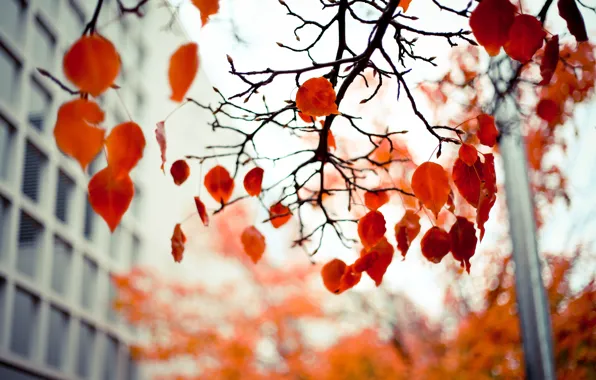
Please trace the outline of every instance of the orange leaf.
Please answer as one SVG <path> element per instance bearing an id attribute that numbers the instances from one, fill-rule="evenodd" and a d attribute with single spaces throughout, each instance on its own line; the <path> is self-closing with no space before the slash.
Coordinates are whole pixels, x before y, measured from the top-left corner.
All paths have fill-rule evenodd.
<path id="1" fill-rule="evenodd" d="M 292 214 L 289 208 L 285 206 L 280 203 L 276 203 L 270 207 L 270 221 L 274 228 L 278 228 L 282 226 L 288 222 L 292 215 Z"/>
<path id="2" fill-rule="evenodd" d="M 540 67 L 540 70 L 542 78 L 541 85 L 546 85 L 550 84 L 553 75 L 556 70 L 557 66 L 559 62 L 559 38 L 557 34 L 548 41 L 545 47 Z"/>
<path id="3" fill-rule="evenodd" d="M 415 212 L 414 210 L 406 210 L 405 214 L 399 222 L 395 226 L 395 231 L 397 246 L 401 253 L 404 259 L 412 241 L 416 238 L 420 231 L 421 227 L 419 222 L 420 218 Z"/>
<path id="4" fill-rule="evenodd" d="M 476 231 L 473 224 L 464 217 L 458 216 L 455 222 L 450 229 L 449 234 L 451 241 L 451 251 L 453 256 L 456 260 L 461 262 L 461 266 L 464 267 L 469 274 L 471 265 L 469 261 L 475 252 L 477 241 L 476 234 L 475 236 Z"/>
<path id="5" fill-rule="evenodd" d="M 194 199 L 197 210 L 197 211 L 204 226 L 208 226 L 209 224 L 209 217 L 205 206 L 198 196 L 195 196 Z"/>
<path id="6" fill-rule="evenodd" d="M 199 64 L 198 51 L 198 45 L 195 43 L 188 43 L 179 47 L 170 58 L 169 69 L 169 81 L 172 91 L 171 100 L 177 102 L 181 102 L 192 84 L 197 73 Z"/>
<path id="7" fill-rule="evenodd" d="M 307 123 L 311 123 L 315 121 L 315 120 L 316 119 L 311 116 L 306 115 L 303 113 L 299 111 L 298 114 L 298 115 L 303 121 Z"/>
<path id="8" fill-rule="evenodd" d="M 262 187 L 262 183 L 264 171 L 262 168 L 256 167 L 248 172 L 245 176 L 244 181 L 244 187 L 247 192 L 250 196 L 257 196 L 261 193 Z"/>
<path id="9" fill-rule="evenodd" d="M 476 222 L 478 227 L 480 231 L 480 241 L 482 241 L 485 231 L 484 226 L 489 217 L 490 210 L 491 210 L 496 200 L 495 193 L 488 190 L 484 184 L 482 184 L 480 192 L 480 197 L 477 212 Z"/>
<path id="10" fill-rule="evenodd" d="M 181 228 L 181 224 L 179 223 L 175 225 L 175 227 L 171 239 L 171 244 L 172 254 L 174 261 L 178 263 L 182 260 L 185 247 L 185 244 L 187 240 L 185 235 Z"/>
<path id="11" fill-rule="evenodd" d="M 259 261 L 265 251 L 266 247 L 265 237 L 261 233 L 255 226 L 251 226 L 244 229 L 241 236 L 241 240 L 245 253 L 250 256 L 250 257 L 255 264 Z"/>
<path id="12" fill-rule="evenodd" d="M 331 292 L 337 294 L 341 293 L 341 280 L 344 274 L 347 267 L 343 261 L 339 259 L 334 259 L 324 265 L 321 270 L 321 274 L 323 281 L 325 287 Z"/>
<path id="13" fill-rule="evenodd" d="M 96 103 L 82 99 L 75 99 L 64 104 L 59 108 L 54 133 L 57 146 L 63 153 L 72 157 L 78 161 L 84 171 L 88 165 L 97 155 L 101 151 L 104 141 L 105 130 L 97 125 L 104 120 L 104 113 Z"/>
<path id="14" fill-rule="evenodd" d="M 365 248 L 369 248 L 375 246 L 383 237 L 386 231 L 384 215 L 377 211 L 371 211 L 361 218 L 358 223 L 358 233 L 361 241 Z"/>
<path id="15" fill-rule="evenodd" d="M 327 141 L 328 151 L 335 150 L 336 150 L 336 142 L 334 136 L 331 131 L 332 130 L 328 130 L 327 139 Z"/>
<path id="16" fill-rule="evenodd" d="M 489 153 L 484 155 L 485 162 L 482 165 L 482 179 L 484 184 L 489 192 L 495 193 L 497 192 L 496 181 L 496 174 L 494 164 L 494 155 Z"/>
<path id="17" fill-rule="evenodd" d="M 369 255 L 374 255 L 374 259 L 366 271 L 370 278 L 375 282 L 376 286 L 380 286 L 385 273 L 388 267 L 392 263 L 394 249 L 392 245 L 388 243 L 387 239 L 383 237 L 379 242 L 366 253 L 365 257 Z"/>
<path id="18" fill-rule="evenodd" d="M 447 175 L 445 171 L 441 165 L 431 162 L 425 162 L 417 168 L 412 177 L 412 189 L 415 195 L 423 204 L 426 207 L 432 211 L 436 217 L 447 201 L 450 191 L 449 183 Z"/>
<path id="19" fill-rule="evenodd" d="M 479 44 L 483 46 L 489 55 L 496 56 L 499 52 L 501 48 L 509 39 L 509 30 L 514 22 L 516 7 L 508 0 L 484 0 L 478 4 L 470 16 L 470 26 L 475 37 Z"/>
<path id="20" fill-rule="evenodd" d="M 479 125 L 479 129 L 477 135 L 481 143 L 482 144 L 487 146 L 492 147 L 496 144 L 497 136 L 498 138 L 499 133 L 495 125 L 494 117 L 486 114 L 480 114 L 477 118 Z"/>
<path id="21" fill-rule="evenodd" d="M 219 0 L 192 0 L 192 2 L 195 6 L 200 11 L 202 26 L 204 26 L 209 20 L 210 16 L 216 14 L 219 10 Z"/>
<path id="22" fill-rule="evenodd" d="M 402 7 L 404 13 L 407 12 L 408 9 L 412 1 L 413 0 L 400 0 L 399 5 L 401 7 Z"/>
<path id="23" fill-rule="evenodd" d="M 453 167 L 452 178 L 459 192 L 468 203 L 474 207 L 477 207 L 480 195 L 480 189 L 482 173 L 482 164 L 479 159 L 473 166 L 469 166 L 460 159 L 458 158 L 455 162 Z"/>
<path id="24" fill-rule="evenodd" d="M 540 100 L 536 107 L 536 111 L 538 116 L 545 121 L 550 124 L 559 119 L 562 115 L 561 108 L 555 101 L 551 99 L 546 98 Z"/>
<path id="25" fill-rule="evenodd" d="M 107 167 L 94 175 L 90 180 L 88 185 L 89 201 L 92 207 L 106 222 L 112 232 L 116 229 L 122 217 L 127 210 L 131 202 L 134 195 L 134 186 L 129 174 L 123 175 L 115 176 L 111 168 Z"/>
<path id="26" fill-rule="evenodd" d="M 358 284 L 361 279 L 361 273 L 354 270 L 353 265 L 347 266 L 346 267 L 342 276 L 340 280 L 340 293 L 351 288 Z"/>
<path id="27" fill-rule="evenodd" d="M 542 47 L 544 38 L 546 37 L 546 32 L 544 31 L 540 22 L 536 17 L 528 14 L 522 14 L 515 17 L 514 22 L 509 31 L 509 38 L 504 47 L 505 51 L 511 58 L 523 63 L 530 61 L 536 52 Z"/>
<path id="28" fill-rule="evenodd" d="M 205 187 L 214 200 L 224 205 L 231 197 L 235 186 L 234 181 L 227 170 L 223 166 L 217 165 L 210 170 L 205 177 Z"/>
<path id="29" fill-rule="evenodd" d="M 421 248 L 423 256 L 432 263 L 439 263 L 442 259 L 451 250 L 451 239 L 449 234 L 444 230 L 438 227 L 434 226 L 426 232 L 421 241 Z"/>
<path id="30" fill-rule="evenodd" d="M 566 21 L 568 29 L 575 38 L 578 43 L 588 41 L 588 36 L 586 30 L 585 24 L 581 13 L 578 8 L 575 0 L 558 0 L 558 8 L 560 16 Z"/>
<path id="31" fill-rule="evenodd" d="M 105 38 L 96 34 L 88 36 L 83 36 L 73 44 L 64 56 L 63 63 L 63 68 L 65 75 L 81 92 L 89 93 L 96 98 L 105 91 L 113 84 L 119 73 L 120 69 L 120 58 L 113 44 Z"/>
<path id="32" fill-rule="evenodd" d="M 335 101 L 336 99 L 336 93 L 330 81 L 322 76 L 317 78 L 312 78 L 303 83 L 298 90 L 296 96 L 296 105 L 299 110 L 300 111 L 307 116 L 312 116 L 316 117 L 321 116 L 327 116 L 331 114 L 339 114 Z"/>
<path id="33" fill-rule="evenodd" d="M 378 258 L 379 254 L 377 251 L 367 252 L 364 248 L 361 252 L 361 257 L 354 262 L 353 266 L 353 270 L 360 273 L 366 271 L 371 268 L 374 263 Z"/>
<path id="34" fill-rule="evenodd" d="M 136 165 L 143 155 L 143 151 L 145 147 L 146 143 L 143 133 L 139 125 L 133 122 L 125 122 L 113 128 L 105 142 L 107 151 L 107 162 L 114 172 L 115 175 L 128 174 Z"/>
<path id="35" fill-rule="evenodd" d="M 463 143 L 460 148 L 458 154 L 460 159 L 469 166 L 470 166 L 474 165 L 478 158 L 478 154 L 476 149 L 473 145 Z"/>
<path id="36" fill-rule="evenodd" d="M 173 179 L 175 184 L 179 186 L 183 184 L 188 178 L 190 174 L 190 168 L 185 160 L 176 160 L 172 165 L 170 169 L 170 173 Z"/>
<path id="37" fill-rule="evenodd" d="M 371 210 L 376 210 L 385 204 L 389 202 L 390 197 L 386 191 L 367 191 L 364 195 L 364 200 L 365 206 Z"/>
<path id="38" fill-rule="evenodd" d="M 162 163 L 160 169 L 161 167 L 162 172 L 164 172 L 164 167 L 166 160 L 166 144 L 165 125 L 165 121 L 161 121 L 156 124 L 155 135 L 160 149 L 161 159 Z"/>

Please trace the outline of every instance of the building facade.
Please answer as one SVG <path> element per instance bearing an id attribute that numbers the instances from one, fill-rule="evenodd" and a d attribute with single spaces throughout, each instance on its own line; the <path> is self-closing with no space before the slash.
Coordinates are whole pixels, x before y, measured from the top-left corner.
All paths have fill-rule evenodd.
<path id="1" fill-rule="evenodd" d="M 93 212 L 87 200 L 86 186 L 90 176 L 105 166 L 105 158 L 99 157 L 85 174 L 77 163 L 63 155 L 56 147 L 52 133 L 58 106 L 71 97 L 35 69 L 40 66 L 62 80 L 62 55 L 81 34 L 97 2 L 89 0 L 1 0 L 0 5 L 0 380 L 37 379 L 134 379 L 138 377 L 136 366 L 128 353 L 126 342 L 134 333 L 133 328 L 120 321 L 110 307 L 115 290 L 110 280 L 110 273 L 127 270 L 141 259 L 147 236 L 141 225 L 146 188 L 139 174 L 143 172 L 143 161 L 133 173 L 136 191 L 133 203 L 115 234 L 110 234 L 105 222 Z M 117 83 L 122 89 L 106 93 L 99 102 L 106 115 L 105 125 L 111 127 L 130 118 L 147 127 L 142 117 L 148 103 L 143 74 L 149 44 L 143 32 L 145 21 L 133 16 L 118 21 L 116 0 L 105 0 L 98 29 L 115 43 L 122 57 L 123 68 Z"/>

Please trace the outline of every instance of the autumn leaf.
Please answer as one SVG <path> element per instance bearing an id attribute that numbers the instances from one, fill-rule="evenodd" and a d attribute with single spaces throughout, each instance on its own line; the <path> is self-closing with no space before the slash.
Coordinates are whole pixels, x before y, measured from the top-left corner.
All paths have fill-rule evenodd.
<path id="1" fill-rule="evenodd" d="M 575 38 L 578 43 L 588 41 L 588 37 L 583 17 L 579 9 L 575 0 L 558 0 L 558 8 L 560 16 L 566 21 L 568 29 Z"/>
<path id="2" fill-rule="evenodd" d="M 478 158 L 478 153 L 476 149 L 473 145 L 463 143 L 460 147 L 458 153 L 459 159 L 461 159 L 466 165 L 470 166 L 474 165 Z"/>
<path id="3" fill-rule="evenodd" d="M 274 228 L 279 228 L 288 222 L 292 215 L 292 214 L 289 208 L 285 206 L 280 203 L 276 203 L 270 207 L 270 221 Z"/>
<path id="4" fill-rule="evenodd" d="M 486 114 L 482 114 L 477 117 L 479 128 L 477 132 L 477 136 L 481 143 L 482 144 L 491 147 L 493 147 L 496 143 L 499 133 L 496 127 L 494 117 Z"/>
<path id="5" fill-rule="evenodd" d="M 323 116 L 327 116 L 331 114 L 339 114 L 335 101 L 336 99 L 336 93 L 330 81 L 322 76 L 317 78 L 312 78 L 304 82 L 297 91 L 296 98 L 296 106 L 304 115 L 316 117 Z"/>
<path id="6" fill-rule="evenodd" d="M 539 101 L 536 107 L 536 112 L 538 116 L 549 124 L 554 122 L 559 119 L 562 115 L 561 108 L 558 103 L 553 100 L 548 98 L 544 98 Z"/>
<path id="7" fill-rule="evenodd" d="M 359 283 L 362 275 L 361 272 L 356 272 L 352 266 L 346 266 L 343 274 L 340 280 L 340 293 L 353 287 Z"/>
<path id="8" fill-rule="evenodd" d="M 446 173 L 442 166 L 436 163 L 430 162 L 425 162 L 417 168 L 412 177 L 412 189 L 415 195 L 423 204 L 426 207 L 434 213 L 435 217 L 438 217 L 438 214 L 447 201 L 450 191 L 449 181 Z"/>
<path id="9" fill-rule="evenodd" d="M 540 85 L 546 85 L 550 84 L 552 77 L 556 70 L 557 66 L 559 62 L 559 38 L 557 34 L 548 41 L 545 47 L 540 67 L 540 70 L 542 78 Z"/>
<path id="10" fill-rule="evenodd" d="M 181 224 L 179 223 L 175 225 L 175 227 L 171 239 L 171 244 L 172 254 L 174 261 L 178 263 L 182 261 L 185 247 L 185 244 L 187 240 L 185 235 L 181 228 Z"/>
<path id="11" fill-rule="evenodd" d="M 493 193 L 497 193 L 496 176 L 494 161 L 494 156 L 491 152 L 487 154 L 484 154 L 484 163 L 482 163 L 482 179 L 484 184 L 489 192 Z"/>
<path id="12" fill-rule="evenodd" d="M 375 246 L 383 237 L 386 231 L 384 215 L 377 211 L 371 211 L 358 220 L 358 233 L 361 241 L 365 248 L 369 248 Z"/>
<path id="13" fill-rule="evenodd" d="M 257 196 L 261 193 L 262 187 L 262 183 L 264 171 L 262 168 L 256 167 L 248 172 L 245 176 L 243 181 L 245 189 L 250 196 Z"/>
<path id="14" fill-rule="evenodd" d="M 119 56 L 113 44 L 105 38 L 97 34 L 93 34 L 88 36 L 83 36 L 71 46 L 64 56 L 63 63 L 63 69 L 66 77 L 82 92 L 89 93 L 95 97 L 99 96 L 113 84 L 119 73 L 121 64 Z"/>
<path id="15" fill-rule="evenodd" d="M 489 214 L 496 200 L 496 196 L 494 192 L 489 191 L 484 183 L 480 190 L 480 197 L 478 205 L 476 221 L 477 226 L 480 231 L 480 240 L 481 242 L 485 233 L 485 229 L 484 225 L 489 218 Z"/>
<path id="16" fill-rule="evenodd" d="M 234 181 L 225 167 L 218 165 L 209 170 L 209 171 L 205 177 L 204 183 L 207 190 L 214 200 L 224 205 L 231 197 L 235 186 Z"/>
<path id="17" fill-rule="evenodd" d="M 375 263 L 379 256 L 379 252 L 375 251 L 369 252 L 365 249 L 362 249 L 360 258 L 355 261 L 353 265 L 353 270 L 360 273 L 368 270 Z"/>
<path id="18" fill-rule="evenodd" d="M 389 202 L 389 194 L 385 191 L 367 191 L 364 195 L 364 202 L 366 207 L 370 210 L 374 211 L 376 210 L 385 204 Z"/>
<path id="19" fill-rule="evenodd" d="M 54 130 L 54 135 L 57 146 L 63 153 L 77 160 L 84 170 L 102 149 L 104 141 L 105 130 L 97 125 L 104 121 L 104 114 L 98 105 L 94 102 L 83 99 L 76 99 L 63 104 L 59 109 Z"/>
<path id="20" fill-rule="evenodd" d="M 412 1 L 413 0 L 400 0 L 399 5 L 401 7 L 402 7 L 404 13 L 407 12 L 408 9 Z"/>
<path id="21" fill-rule="evenodd" d="M 479 159 L 473 166 L 469 166 L 460 159 L 458 158 L 453 165 L 452 178 L 457 189 L 464 199 L 471 205 L 476 208 L 478 204 L 480 193 L 481 178 L 483 174 L 483 166 Z"/>
<path id="22" fill-rule="evenodd" d="M 125 122 L 114 127 L 107 138 L 105 144 L 107 151 L 107 162 L 114 172 L 114 175 L 128 174 L 136 165 L 142 157 L 146 143 L 143 132 L 139 125 L 133 122 Z"/>
<path id="23" fill-rule="evenodd" d="M 505 51 L 511 58 L 523 63 L 530 61 L 536 52 L 542 47 L 544 38 L 546 37 L 546 32 L 544 31 L 540 22 L 536 17 L 528 14 L 522 14 L 515 17 L 514 22 L 509 31 L 509 38 L 504 47 Z"/>
<path id="24" fill-rule="evenodd" d="M 330 129 L 329 128 L 327 135 L 327 143 L 328 151 L 333 151 L 337 149 L 336 145 L 336 141 Z"/>
<path id="25" fill-rule="evenodd" d="M 185 160 L 176 160 L 172 165 L 170 169 L 170 173 L 173 179 L 175 184 L 179 186 L 183 184 L 188 178 L 190 174 L 190 168 Z"/>
<path id="26" fill-rule="evenodd" d="M 469 274 L 471 265 L 469 260 L 474 255 L 477 243 L 476 232 L 473 224 L 465 218 L 457 215 L 456 221 L 452 226 L 449 232 L 450 240 L 451 238 L 451 251 L 454 259 L 461 262 L 461 266 L 465 268 Z"/>
<path id="27" fill-rule="evenodd" d="M 202 26 L 206 25 L 212 15 L 216 14 L 219 10 L 219 0 L 191 0 L 194 6 L 199 10 L 201 17 Z"/>
<path id="28" fill-rule="evenodd" d="M 109 166 L 94 175 L 90 180 L 88 186 L 89 201 L 94 211 L 104 219 L 112 232 L 116 229 L 122 217 L 127 210 L 134 196 L 134 186 L 132 180 L 128 174 L 115 176 L 113 171 Z"/>
<path id="29" fill-rule="evenodd" d="M 195 42 L 181 45 L 170 58 L 169 69 L 168 73 L 170 86 L 172 91 L 171 100 L 177 102 L 181 102 L 192 84 L 197 73 L 199 64 L 198 51 L 198 46 Z"/>
<path id="30" fill-rule="evenodd" d="M 164 167 L 166 160 L 166 149 L 167 143 L 166 145 L 165 125 L 165 121 L 161 121 L 157 123 L 156 122 L 155 136 L 160 149 L 161 161 L 162 161 L 161 165 L 161 169 L 165 174 Z"/>
<path id="31" fill-rule="evenodd" d="M 483 46 L 489 55 L 494 56 L 498 55 L 502 46 L 509 40 L 509 31 L 514 22 L 516 7 L 508 0 L 484 0 L 478 4 L 470 16 L 470 26 L 475 37 L 478 43 Z"/>
<path id="32" fill-rule="evenodd" d="M 451 250 L 451 239 L 449 234 L 444 230 L 436 226 L 434 226 L 426 232 L 421 241 L 421 248 L 423 256 L 429 261 L 433 263 L 439 263 L 442 259 Z"/>
<path id="33" fill-rule="evenodd" d="M 298 114 L 298 115 L 300 118 L 302 120 L 307 123 L 313 123 L 315 120 L 315 118 L 311 116 L 309 116 L 299 111 Z"/>
<path id="34" fill-rule="evenodd" d="M 323 281 L 325 287 L 331 292 L 337 294 L 341 293 L 341 280 L 346 270 L 347 266 L 342 260 L 338 259 L 334 259 L 324 265 L 321 270 L 321 274 Z"/>
<path id="35" fill-rule="evenodd" d="M 194 199 L 196 208 L 202 222 L 204 226 L 208 226 L 209 224 L 209 216 L 208 214 L 205 206 L 198 196 L 195 196 Z"/>
<path id="36" fill-rule="evenodd" d="M 241 236 L 241 241 L 245 252 L 251 259 L 255 264 L 260 260 L 262 256 L 265 251 L 266 247 L 265 237 L 261 233 L 255 226 L 251 226 L 244 229 Z"/>
<path id="37" fill-rule="evenodd" d="M 419 233 L 421 228 L 420 223 L 420 218 L 414 210 L 406 210 L 405 214 L 399 222 L 395 226 L 395 234 L 398 248 L 404 258 L 412 242 L 417 236 Z"/>
<path id="38" fill-rule="evenodd" d="M 371 265 L 366 270 L 366 272 L 375 283 L 377 287 L 382 283 L 383 277 L 392 261 L 394 250 L 393 246 L 389 243 L 385 237 L 382 237 L 375 246 L 366 251 L 364 256 L 373 255 L 373 259 Z"/>

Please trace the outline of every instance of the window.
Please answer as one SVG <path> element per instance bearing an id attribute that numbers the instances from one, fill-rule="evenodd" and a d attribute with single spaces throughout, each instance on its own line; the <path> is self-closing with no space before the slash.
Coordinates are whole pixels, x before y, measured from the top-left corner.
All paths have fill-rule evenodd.
<path id="1" fill-rule="evenodd" d="M 31 88 L 28 109 L 28 120 L 30 124 L 39 131 L 43 131 L 49 125 L 48 121 L 48 117 L 50 113 L 52 98 L 48 91 L 44 88 L 35 80 L 31 78 Z"/>
<path id="2" fill-rule="evenodd" d="M 117 378 L 117 374 L 118 348 L 118 341 L 114 337 L 108 336 L 105 348 L 106 348 L 104 359 L 103 374 L 103 378 L 106 380 L 112 380 Z"/>
<path id="3" fill-rule="evenodd" d="M 21 71 L 21 63 L 0 44 L 0 100 L 4 102 L 8 105 L 13 105 L 18 104 L 19 92 L 19 78 Z M 11 1 L 15 0 L 8 0 Z"/>
<path id="4" fill-rule="evenodd" d="M 116 260 L 119 256 L 119 252 L 121 251 L 121 238 L 124 232 L 122 227 L 118 226 L 116 230 L 111 234 L 110 239 L 109 256 Z"/>
<path id="5" fill-rule="evenodd" d="M 12 159 L 12 145 L 14 133 L 14 127 L 8 123 L 5 119 L 0 116 L 0 180 L 7 180 L 9 177 L 9 169 L 13 166 L 11 165 Z"/>
<path id="6" fill-rule="evenodd" d="M 5 33 L 15 42 L 22 42 L 22 27 L 26 24 L 24 23 L 25 13 L 25 5 L 22 0 L 4 0 L 2 3 L 2 10 L 0 13 L 0 27 L 4 33 Z"/>
<path id="7" fill-rule="evenodd" d="M 131 258 L 130 266 L 133 267 L 139 264 L 141 257 L 141 242 L 138 236 L 134 235 L 133 235 L 132 239 Z"/>
<path id="8" fill-rule="evenodd" d="M 39 301 L 35 296 L 19 288 L 16 288 L 13 309 L 11 335 L 10 349 L 15 353 L 28 358 L 32 353 L 32 348 L 36 346 L 34 341 L 37 328 L 37 317 Z"/>
<path id="9" fill-rule="evenodd" d="M 142 217 L 142 192 L 139 187 L 135 184 L 134 187 L 134 195 L 133 199 L 131 203 L 132 215 L 137 219 L 141 219 Z"/>
<path id="10" fill-rule="evenodd" d="M 80 376 L 85 378 L 90 377 L 91 371 L 95 338 L 96 332 L 94 328 L 85 322 L 81 322 L 80 326 L 79 335 L 78 355 L 77 366 L 77 374 Z"/>
<path id="11" fill-rule="evenodd" d="M 41 250 L 43 242 L 43 228 L 41 224 L 27 214 L 21 211 L 19 227 L 17 262 L 17 267 L 18 271 L 32 278 L 35 278 L 37 273 L 38 253 Z"/>
<path id="12" fill-rule="evenodd" d="M 33 65 L 36 67 L 41 67 L 51 71 L 54 66 L 54 56 L 56 44 L 56 39 L 43 23 L 38 19 L 36 19 L 34 27 L 33 43 Z M 44 0 L 46 3 L 48 0 Z"/>
<path id="13" fill-rule="evenodd" d="M 46 165 L 47 159 L 40 150 L 35 147 L 31 142 L 27 142 L 25 151 L 24 166 L 22 184 L 22 190 L 24 194 L 34 201 L 40 201 L 40 186 L 43 181 L 44 170 Z"/>
<path id="14" fill-rule="evenodd" d="M 0 264 L 5 258 L 6 260 L 5 254 L 9 251 L 7 246 L 9 233 L 11 204 L 8 200 L 0 196 Z"/>
<path id="15" fill-rule="evenodd" d="M 127 374 L 126 379 L 129 380 L 136 380 L 139 378 L 138 375 L 138 367 L 136 362 L 133 358 L 132 355 L 129 354 L 127 359 L 128 363 L 127 368 Z"/>
<path id="16" fill-rule="evenodd" d="M 67 41 L 74 41 L 74 36 L 79 36 L 83 32 L 84 26 L 84 21 L 85 17 L 81 10 L 74 4 L 69 0 L 66 5 L 64 21 L 66 27 L 65 36 Z"/>
<path id="17" fill-rule="evenodd" d="M 53 306 L 50 307 L 46 359 L 46 363 L 49 365 L 58 369 L 63 369 L 64 365 L 64 355 L 68 348 L 68 341 L 69 315 L 65 312 Z"/>
<path id="18" fill-rule="evenodd" d="M 136 114 L 138 117 L 142 117 L 145 109 L 145 99 L 142 93 L 139 91 L 136 95 Z"/>
<path id="19" fill-rule="evenodd" d="M 95 213 L 89 201 L 88 196 L 86 196 L 85 199 L 86 203 L 85 204 L 85 209 L 84 232 L 84 236 L 89 240 L 93 239 L 93 235 L 95 223 L 95 217 L 96 219 Z"/>
<path id="20" fill-rule="evenodd" d="M 73 180 L 66 174 L 61 170 L 60 170 L 58 174 L 57 185 L 57 190 L 55 206 L 55 214 L 57 218 L 63 222 L 67 223 L 69 216 L 70 205 L 74 191 L 75 184 Z"/>
<path id="21" fill-rule="evenodd" d="M 111 322 L 115 322 L 117 319 L 117 315 L 113 307 L 113 303 L 117 295 L 117 291 L 115 286 L 110 275 L 109 282 L 108 303 L 106 308 L 108 320 Z"/>
<path id="22" fill-rule="evenodd" d="M 0 312 L 0 326 L 4 326 L 5 310 L 7 310 L 7 307 L 5 303 L 6 301 L 6 282 L 4 278 L 0 276 L 0 310 L 2 310 L 2 312 Z M 0 342 L 4 342 L 4 338 L 3 334 L 4 330 L 2 327 L 0 330 Z"/>
<path id="23" fill-rule="evenodd" d="M 59 237 L 54 237 L 54 244 L 52 266 L 52 274 L 51 283 L 52 289 L 63 296 L 67 296 L 70 288 L 68 282 L 71 277 L 72 247 Z"/>
<path id="24" fill-rule="evenodd" d="M 51 16 L 55 16 L 56 15 L 60 0 L 43 0 L 45 1 L 40 1 L 36 2 L 41 9 L 45 10 L 47 15 Z"/>
<path id="25" fill-rule="evenodd" d="M 98 267 L 96 263 L 92 260 L 84 256 L 83 263 L 83 271 L 81 291 L 81 299 L 80 297 L 81 304 L 84 308 L 90 311 L 93 311 L 95 303 L 95 297 L 97 286 Z"/>
<path id="26" fill-rule="evenodd" d="M 0 364 L 0 379 L 21 380 L 43 380 L 42 378 L 23 372 L 19 370 L 16 370 L 10 367 Z"/>

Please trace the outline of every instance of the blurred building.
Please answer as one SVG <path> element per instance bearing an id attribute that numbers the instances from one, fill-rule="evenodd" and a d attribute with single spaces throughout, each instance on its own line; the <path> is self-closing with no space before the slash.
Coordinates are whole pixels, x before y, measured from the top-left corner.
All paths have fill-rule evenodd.
<path id="1" fill-rule="evenodd" d="M 0 5 L 0 379 L 136 379 L 137 370 L 127 351 L 126 342 L 134 333 L 132 328 L 119 321 L 109 305 L 115 290 L 109 278 L 111 272 L 127 270 L 141 259 L 147 235 L 141 223 L 147 187 L 139 175 L 146 169 L 143 161 L 133 173 L 136 190 L 134 201 L 117 231 L 111 235 L 104 221 L 93 212 L 87 200 L 86 187 L 89 178 L 74 161 L 67 158 L 56 147 L 52 132 L 58 107 L 70 96 L 37 72 L 36 67 L 42 67 L 62 79 L 62 56 L 70 44 L 80 36 L 93 11 L 96 1 L 86 0 L 1 0 Z M 108 92 L 98 101 L 106 113 L 105 126 L 112 126 L 132 118 L 144 127 L 147 136 L 153 136 L 143 112 L 150 106 L 144 73 L 150 35 L 145 35 L 143 29 L 148 21 L 130 15 L 119 22 L 115 0 L 105 0 L 100 19 L 100 31 L 115 42 L 122 56 L 123 70 L 117 82 L 122 90 Z M 106 165 L 103 156 L 91 165 L 90 176 Z"/>

